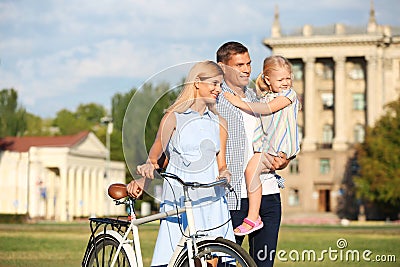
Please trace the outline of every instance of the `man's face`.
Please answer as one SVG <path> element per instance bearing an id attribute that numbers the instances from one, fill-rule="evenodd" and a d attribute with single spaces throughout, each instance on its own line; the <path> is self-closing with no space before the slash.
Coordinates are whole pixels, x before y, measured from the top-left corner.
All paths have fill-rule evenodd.
<path id="1" fill-rule="evenodd" d="M 245 53 L 233 55 L 227 63 L 222 65 L 224 72 L 224 79 L 230 88 L 238 88 L 236 87 L 242 88 L 248 85 L 249 83 L 251 71 L 251 60 L 248 52 Z"/>

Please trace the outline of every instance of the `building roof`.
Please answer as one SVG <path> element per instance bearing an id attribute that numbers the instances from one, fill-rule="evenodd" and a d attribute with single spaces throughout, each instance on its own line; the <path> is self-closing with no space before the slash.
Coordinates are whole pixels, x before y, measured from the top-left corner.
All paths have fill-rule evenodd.
<path id="1" fill-rule="evenodd" d="M 302 27 L 293 30 L 292 32 L 284 34 L 282 31 L 281 23 L 280 22 L 278 6 L 275 7 L 274 16 L 274 21 L 271 28 L 271 35 L 272 39 L 281 37 L 288 38 L 301 36 L 302 37 L 318 36 L 347 35 L 351 36 L 354 35 L 370 35 L 370 34 L 388 38 L 396 37 L 400 36 L 400 29 L 399 25 L 379 25 L 376 19 L 374 4 L 371 0 L 368 24 L 361 26 L 352 26 L 346 25 L 342 23 L 337 23 L 325 26 L 313 26 L 309 24 L 305 25 Z"/>
<path id="2" fill-rule="evenodd" d="M 86 139 L 89 134 L 89 131 L 83 131 L 75 135 L 57 136 L 34 136 L 12 137 L 8 137 L 0 138 L 0 150 L 5 150 L 19 152 L 27 152 L 32 146 L 37 147 L 71 147 L 81 142 Z"/>

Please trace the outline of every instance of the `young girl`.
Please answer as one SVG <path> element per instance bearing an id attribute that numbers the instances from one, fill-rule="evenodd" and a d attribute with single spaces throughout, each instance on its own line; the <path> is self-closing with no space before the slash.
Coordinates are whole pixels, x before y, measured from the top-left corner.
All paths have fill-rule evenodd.
<path id="1" fill-rule="evenodd" d="M 245 176 L 249 202 L 249 207 L 248 216 L 244 219 L 243 223 L 234 230 L 235 234 L 239 236 L 246 235 L 263 227 L 263 223 L 259 215 L 259 211 L 262 195 L 260 176 L 265 165 L 258 163 L 262 162 L 263 152 L 268 153 L 274 156 L 279 156 L 280 153 L 285 153 L 287 158 L 292 158 L 298 153 L 300 148 L 298 135 L 297 122 L 297 117 L 300 106 L 296 93 L 292 88 L 292 68 L 290 62 L 285 58 L 281 56 L 272 56 L 264 59 L 263 72 L 256 80 L 257 93 L 261 98 L 259 103 L 244 102 L 239 96 L 228 93 L 224 93 L 225 98 L 237 107 L 249 113 L 269 116 L 262 116 L 254 132 L 253 145 L 254 155 L 249 161 L 245 171 Z M 273 172 L 272 174 L 280 181 L 282 178 Z M 279 187 L 283 187 L 282 183 Z"/>
<path id="2" fill-rule="evenodd" d="M 187 182 L 196 182 L 209 183 L 220 177 L 226 177 L 230 180 L 230 172 L 226 169 L 225 154 L 227 136 L 226 121 L 217 114 L 215 107 L 216 99 L 221 91 L 221 85 L 223 78 L 223 72 L 219 65 L 211 61 L 203 61 L 195 64 L 189 72 L 182 90 L 174 104 L 168 108 L 160 124 L 155 141 L 151 148 L 146 163 L 137 167 L 137 173 L 147 178 L 153 178 L 153 172 L 158 166 L 157 162 L 163 151 L 167 152 L 168 158 L 167 172 L 174 173 Z M 209 188 L 189 191 L 190 197 L 195 204 L 193 211 L 197 230 L 206 230 L 222 225 L 230 219 L 225 194 L 225 189 L 221 187 Z M 186 216 L 172 216 L 161 221 L 151 266 L 162 266 L 167 265 L 178 242 L 182 235 L 181 228 Z M 181 185 L 174 181 L 164 182 L 162 200 L 160 207 L 161 211 L 175 210 L 177 206 L 182 206 L 181 199 L 183 192 Z M 228 223 L 223 226 L 208 232 L 212 235 L 223 237 L 235 241 L 232 224 Z M 128 193 L 134 196 L 140 195 L 143 185 L 137 187 L 140 181 L 132 181 L 128 186 Z M 211 260 L 210 264 L 216 263 Z"/>

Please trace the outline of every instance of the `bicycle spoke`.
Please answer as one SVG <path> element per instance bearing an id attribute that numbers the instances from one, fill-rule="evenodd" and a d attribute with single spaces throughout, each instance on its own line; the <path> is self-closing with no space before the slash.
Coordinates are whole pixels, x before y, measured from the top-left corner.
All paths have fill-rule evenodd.
<path id="1" fill-rule="evenodd" d="M 231 241 L 222 238 L 218 238 L 215 240 L 208 240 L 197 243 L 199 253 L 198 253 L 196 261 L 201 262 L 208 261 L 211 265 L 215 266 L 215 265 L 223 267 L 224 266 L 232 266 L 257 267 L 253 260 L 247 252 L 241 247 L 237 244 Z M 189 258 L 192 257 L 187 255 L 187 250 L 184 250 L 178 258 L 174 266 L 179 267 L 183 266 L 185 267 L 189 266 Z"/>
<path id="2" fill-rule="evenodd" d="M 96 244 L 92 244 L 92 248 L 90 250 L 87 262 L 86 267 L 109 267 L 116 256 L 116 261 L 114 265 L 116 267 L 130 267 L 129 257 L 123 246 L 118 254 L 117 253 L 118 247 L 120 242 L 112 236 L 107 234 L 103 234 L 96 237 Z"/>

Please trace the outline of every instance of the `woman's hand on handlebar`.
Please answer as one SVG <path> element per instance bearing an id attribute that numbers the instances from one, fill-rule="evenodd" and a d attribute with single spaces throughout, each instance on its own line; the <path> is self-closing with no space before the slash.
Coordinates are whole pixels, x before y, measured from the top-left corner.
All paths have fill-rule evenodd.
<path id="1" fill-rule="evenodd" d="M 219 176 L 217 178 L 218 180 L 224 178 L 226 178 L 228 183 L 230 183 L 231 179 L 231 174 L 229 170 L 228 169 L 224 169 L 224 170 L 219 171 Z"/>
<path id="2" fill-rule="evenodd" d="M 137 166 L 136 173 L 141 176 L 147 178 L 154 179 L 154 172 L 155 170 L 160 168 L 158 164 L 157 163 L 153 163 L 149 161 L 146 161 L 146 163 Z"/>
<path id="3" fill-rule="evenodd" d="M 133 180 L 127 185 L 127 189 L 128 195 L 135 198 L 139 198 L 143 193 L 143 189 L 145 185 L 145 182 L 146 178 L 141 178 L 139 179 Z"/>

